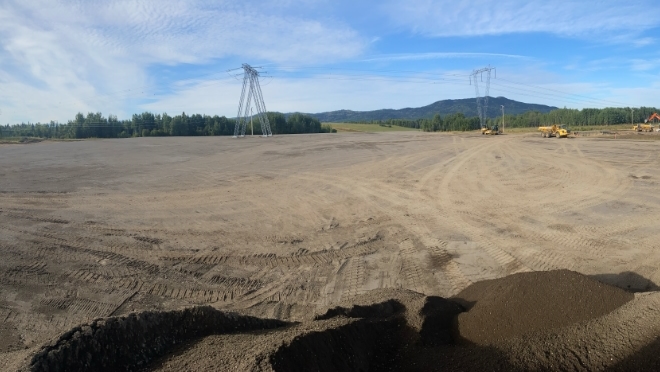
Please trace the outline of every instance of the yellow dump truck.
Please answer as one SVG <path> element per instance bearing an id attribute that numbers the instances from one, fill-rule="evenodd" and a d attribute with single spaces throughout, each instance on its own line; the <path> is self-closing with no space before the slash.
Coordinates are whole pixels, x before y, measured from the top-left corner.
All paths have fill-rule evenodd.
<path id="1" fill-rule="evenodd" d="M 567 138 L 569 133 L 567 129 L 563 125 L 555 124 L 551 126 L 541 126 L 537 128 L 541 133 L 543 138 L 548 138 L 552 137 L 559 138 Z"/>
<path id="2" fill-rule="evenodd" d="M 632 130 L 638 132 L 653 132 L 654 130 L 654 126 L 651 124 L 637 124 L 632 127 Z"/>

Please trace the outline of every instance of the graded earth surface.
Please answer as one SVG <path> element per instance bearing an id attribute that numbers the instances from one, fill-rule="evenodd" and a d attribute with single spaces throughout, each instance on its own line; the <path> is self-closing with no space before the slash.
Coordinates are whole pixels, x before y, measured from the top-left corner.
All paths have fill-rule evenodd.
<path id="1" fill-rule="evenodd" d="M 143 138 L 0 145 L 0 370 L 23 369 L 42 348 L 83 323 L 81 336 L 106 326 L 106 317 L 149 327 L 164 321 L 132 319 L 135 314 L 183 314 L 171 312 L 202 305 L 231 315 L 241 326 L 229 335 L 220 325 L 217 332 L 192 332 L 170 350 L 148 356 L 136 366 L 148 370 L 214 370 L 218 365 L 236 369 L 273 370 L 331 364 L 318 360 L 291 361 L 302 350 L 324 350 L 347 338 L 358 352 L 336 368 L 390 367 L 397 370 L 546 369 L 622 370 L 658 366 L 660 327 L 658 287 L 660 280 L 660 206 L 658 141 L 592 138 L 546 139 L 526 134 L 489 137 L 473 134 L 404 133 L 287 135 L 238 139 L 218 137 Z M 346 310 L 357 304 L 379 304 L 378 311 L 362 313 Z M 376 340 L 387 340 L 382 351 L 367 348 Z M 428 341 L 429 332 L 436 335 L 442 342 Z M 409 340 L 416 348 L 402 346 L 400 340 Z M 339 305 L 333 316 L 322 316 Z"/>

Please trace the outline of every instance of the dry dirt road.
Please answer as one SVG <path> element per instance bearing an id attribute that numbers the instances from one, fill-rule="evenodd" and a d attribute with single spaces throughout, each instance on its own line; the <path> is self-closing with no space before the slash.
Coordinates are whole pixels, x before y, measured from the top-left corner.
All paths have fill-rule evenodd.
<path id="1" fill-rule="evenodd" d="M 545 139 L 529 135 L 484 136 L 472 134 L 405 133 L 293 135 L 268 138 L 142 138 L 0 146 L 0 366 L 27 353 L 72 326 L 96 318 L 149 309 L 175 309 L 200 303 L 252 315 L 290 320 L 309 320 L 318 310 L 378 288 L 405 288 L 428 295 L 450 296 L 477 281 L 502 277 L 513 273 L 567 268 L 633 291 L 653 290 L 660 281 L 660 234 L 657 218 L 660 214 L 660 154 L 657 141 L 607 140 L 591 138 Z"/>

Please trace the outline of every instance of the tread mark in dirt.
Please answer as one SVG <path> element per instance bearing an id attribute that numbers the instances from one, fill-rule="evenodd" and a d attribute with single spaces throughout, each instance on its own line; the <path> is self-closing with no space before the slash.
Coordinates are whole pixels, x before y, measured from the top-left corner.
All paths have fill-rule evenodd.
<path id="1" fill-rule="evenodd" d="M 15 321 L 19 314 L 16 312 L 6 308 L 0 308 L 0 322 L 4 323 L 9 322 Z"/>
<path id="2" fill-rule="evenodd" d="M 222 285 L 236 291 L 245 293 L 251 291 L 261 288 L 264 284 L 259 280 L 253 280 L 246 278 L 233 277 L 229 277 L 218 275 L 214 275 L 207 281 L 212 284 Z"/>
<path id="3" fill-rule="evenodd" d="M 504 270 L 504 275 L 514 274 L 515 273 L 531 271 L 531 270 L 510 254 L 488 242 L 483 242 L 481 245 L 485 252 L 489 254 Z"/>
<path id="4" fill-rule="evenodd" d="M 218 289 L 208 289 L 197 288 L 197 289 L 173 287 L 167 284 L 157 283 L 145 292 L 154 295 L 192 301 L 198 303 L 207 303 L 220 301 L 229 302 L 234 300 L 253 291 L 247 287 L 226 286 L 226 287 Z"/>
<path id="5" fill-rule="evenodd" d="M 133 236 L 133 239 L 143 242 L 149 243 L 154 245 L 158 245 L 163 243 L 163 241 L 161 239 L 148 237 L 140 236 Z"/>
<path id="6" fill-rule="evenodd" d="M 341 300 L 351 299 L 362 293 L 363 293 L 362 287 L 364 283 L 366 275 L 365 274 L 365 263 L 363 257 L 353 257 L 348 260 L 349 263 L 345 269 L 342 278 L 343 285 L 342 286 L 344 290 L 341 295 Z"/>
<path id="7" fill-rule="evenodd" d="M 59 243 L 58 248 L 49 248 L 55 250 L 59 248 L 69 252 L 80 253 L 84 253 L 103 259 L 107 259 L 119 264 L 146 272 L 150 274 L 158 274 L 162 269 L 160 266 L 143 261 L 131 258 L 120 254 L 95 250 L 86 248 L 80 248 Z"/>
<path id="8" fill-rule="evenodd" d="M 218 265 L 212 264 L 201 264 L 183 263 L 174 267 L 175 270 L 181 273 L 192 276 L 196 278 L 200 278 L 211 270 Z"/>
<path id="9" fill-rule="evenodd" d="M 451 286 L 452 295 L 461 291 L 472 283 L 462 272 L 458 264 L 454 261 L 452 255 L 443 247 L 447 247 L 447 243 L 443 241 L 440 246 L 433 246 L 427 248 L 430 255 L 430 260 L 433 268 L 442 271 L 446 281 L 448 281 Z"/>
<path id="10" fill-rule="evenodd" d="M 399 245 L 402 256 L 402 261 L 401 274 L 404 280 L 406 287 L 420 293 L 425 293 L 422 286 L 421 273 L 422 271 L 414 257 L 415 251 L 413 243 L 411 240 L 405 240 L 399 244 Z"/>
<path id="11" fill-rule="evenodd" d="M 290 267 L 297 267 L 305 265 L 327 264 L 337 260 L 360 256 L 365 256 L 373 253 L 377 251 L 378 247 L 369 243 L 376 242 L 382 238 L 376 236 L 365 240 L 361 241 L 350 247 L 312 252 L 307 253 L 294 256 L 278 256 L 273 253 L 263 254 L 258 254 L 250 256 L 205 255 L 201 256 L 192 256 L 187 255 L 163 257 L 162 259 L 168 261 L 182 261 L 197 264 L 201 264 L 214 265 L 222 263 L 234 263 L 244 265 L 267 266 L 272 268 L 281 266 Z"/>
<path id="12" fill-rule="evenodd" d="M 24 219 L 36 222 L 43 222 L 61 224 L 68 224 L 71 222 L 66 220 L 55 218 L 45 217 L 37 217 L 28 215 L 13 213 L 6 213 L 5 215 L 12 218 L 17 218 Z"/>

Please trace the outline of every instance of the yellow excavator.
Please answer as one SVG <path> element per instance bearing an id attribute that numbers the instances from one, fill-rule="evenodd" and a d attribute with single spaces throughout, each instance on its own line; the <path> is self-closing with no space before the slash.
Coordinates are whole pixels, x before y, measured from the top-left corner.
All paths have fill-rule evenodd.
<path id="1" fill-rule="evenodd" d="M 543 138 L 548 138 L 552 137 L 559 138 L 567 138 L 569 133 L 563 124 L 554 124 L 551 126 L 541 126 L 537 128 L 541 133 Z"/>
<path id="2" fill-rule="evenodd" d="M 658 113 L 654 113 L 647 119 L 646 119 L 644 124 L 638 124 L 633 126 L 632 129 L 633 130 L 637 132 L 653 132 L 654 130 L 653 121 L 657 119 L 658 120 L 660 120 L 660 115 L 656 114 Z"/>

